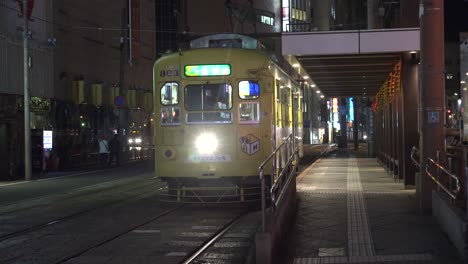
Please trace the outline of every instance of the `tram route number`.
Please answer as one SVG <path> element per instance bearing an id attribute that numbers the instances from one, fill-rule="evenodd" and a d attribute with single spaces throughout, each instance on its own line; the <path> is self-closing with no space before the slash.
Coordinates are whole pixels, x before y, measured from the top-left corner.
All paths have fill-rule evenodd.
<path id="1" fill-rule="evenodd" d="M 175 70 L 161 70 L 160 73 L 160 77 L 174 77 L 179 76 L 179 70 L 177 69 Z"/>

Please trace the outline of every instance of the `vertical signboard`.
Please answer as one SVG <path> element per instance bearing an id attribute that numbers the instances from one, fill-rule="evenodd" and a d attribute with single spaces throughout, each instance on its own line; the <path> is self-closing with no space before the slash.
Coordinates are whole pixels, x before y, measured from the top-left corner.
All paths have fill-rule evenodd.
<path id="1" fill-rule="evenodd" d="M 131 54 L 132 60 L 136 60 L 140 58 L 140 7 L 139 0 L 131 0 L 131 27 L 132 33 L 131 38 L 132 48 L 132 52 Z"/>
<path id="2" fill-rule="evenodd" d="M 283 19 L 282 24 L 283 22 L 283 32 L 287 32 L 289 31 L 290 15 L 290 9 L 289 0 L 283 0 L 282 3 L 282 15 Z"/>
<path id="3" fill-rule="evenodd" d="M 34 6 L 34 0 L 28 0 L 27 10 L 27 14 L 28 18 L 31 18 L 31 16 Z M 21 16 L 24 15 L 23 4 L 23 0 L 19 0 L 17 1 L 20 9 L 20 12 Z"/>
<path id="4" fill-rule="evenodd" d="M 48 149 L 52 149 L 53 147 L 53 131 L 49 130 L 44 130 L 43 133 L 43 149 L 47 150 Z"/>

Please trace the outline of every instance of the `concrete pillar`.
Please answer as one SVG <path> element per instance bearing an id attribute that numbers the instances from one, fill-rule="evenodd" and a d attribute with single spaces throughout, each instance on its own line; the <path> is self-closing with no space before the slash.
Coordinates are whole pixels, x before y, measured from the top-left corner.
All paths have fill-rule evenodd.
<path id="1" fill-rule="evenodd" d="M 362 3 L 357 3 L 360 1 L 351 1 L 350 6 L 351 8 L 347 11 L 351 13 L 351 22 L 349 26 L 350 29 L 361 29 L 365 26 L 361 24 L 361 19 L 359 15 L 359 5 Z"/>
<path id="2" fill-rule="evenodd" d="M 391 132 L 390 145 L 390 169 L 392 177 L 396 176 L 395 175 L 395 162 L 396 156 L 395 152 L 396 148 L 395 149 L 396 138 L 395 131 L 396 127 L 395 122 L 396 122 L 395 113 L 395 106 L 396 106 L 394 98 L 392 98 L 392 100 L 390 104 L 390 128 Z"/>
<path id="3" fill-rule="evenodd" d="M 418 27 L 419 25 L 418 14 L 419 8 L 419 4 L 420 0 L 406 0 L 402 1 L 399 1 L 400 7 L 400 27 Z"/>
<path id="4" fill-rule="evenodd" d="M 418 69 L 419 55 L 417 54 L 404 53 L 402 56 L 402 71 L 401 75 L 402 87 L 402 111 L 401 109 L 402 117 L 402 133 L 403 131 L 401 147 L 403 147 L 402 154 L 403 154 L 402 159 L 403 164 L 399 165 L 402 170 L 400 174 L 404 181 L 404 185 L 408 187 L 415 186 L 415 175 L 417 168 L 412 163 L 410 158 L 411 150 L 413 146 L 419 147 L 419 142 L 418 123 L 414 120 L 418 120 L 419 90 Z"/>
<path id="5" fill-rule="evenodd" d="M 376 0 L 367 0 L 367 29 L 375 29 L 376 24 L 375 23 L 376 19 L 378 3 L 377 5 Z"/>
<path id="6" fill-rule="evenodd" d="M 392 144 L 393 148 L 393 157 L 394 161 L 393 166 L 393 175 L 396 180 L 398 176 L 398 167 L 397 165 L 399 156 L 398 153 L 398 99 L 396 93 L 393 99 L 393 140 Z"/>
<path id="7" fill-rule="evenodd" d="M 317 1 L 313 1 L 312 3 L 313 13 L 313 24 L 314 30 L 322 31 L 326 31 L 330 30 L 330 0 L 321 0 Z"/>
<path id="8" fill-rule="evenodd" d="M 390 117 L 390 109 L 389 105 L 386 105 L 384 111 L 384 129 L 383 133 L 384 147 L 383 151 L 385 168 L 386 171 L 389 172 L 390 168 L 389 153 L 390 155 L 390 121 L 389 123 Z"/>
<path id="9" fill-rule="evenodd" d="M 367 126 L 367 132 L 368 152 L 368 158 L 371 158 L 376 157 L 375 145 L 377 128 L 375 116 L 376 116 L 373 111 L 370 107 L 366 107 L 368 115 Z"/>
<path id="10" fill-rule="evenodd" d="M 395 103 L 392 100 L 389 104 L 389 152 L 388 150 L 389 154 L 388 153 L 389 159 L 389 171 L 392 176 L 394 175 L 395 171 L 395 166 L 394 162 L 395 158 L 395 124 L 394 107 Z"/>
<path id="11" fill-rule="evenodd" d="M 339 98 L 339 110 L 340 108 L 339 114 L 340 132 L 340 136 L 338 142 L 338 147 L 341 148 L 347 148 L 347 124 L 346 113 L 345 109 L 347 108 L 346 98 Z"/>
<path id="12" fill-rule="evenodd" d="M 397 117 L 397 123 L 396 121 L 397 129 L 397 140 L 396 145 L 397 145 L 398 167 L 398 181 L 403 180 L 403 170 L 402 166 L 405 164 L 404 161 L 404 155 L 403 134 L 403 125 L 402 127 L 403 121 L 402 122 L 403 109 L 402 92 L 400 92 L 396 91 L 396 97 L 398 104 L 396 111 Z"/>
<path id="13" fill-rule="evenodd" d="M 383 107 L 381 110 L 376 113 L 378 115 L 379 127 L 378 143 L 379 147 L 379 152 L 378 154 L 383 165 L 384 167 L 385 165 L 384 153 L 385 147 L 384 141 L 385 117 L 385 110 Z"/>
<path id="14" fill-rule="evenodd" d="M 374 118 L 375 122 L 374 127 L 375 127 L 374 144 L 376 152 L 376 156 L 378 160 L 381 164 L 381 158 L 380 153 L 382 145 L 380 141 L 381 122 L 380 119 L 381 112 L 379 111 L 373 112 L 374 114 Z"/>
<path id="15" fill-rule="evenodd" d="M 421 104 L 420 113 L 420 163 L 424 167 L 428 157 L 436 158 L 436 150 L 444 150 L 444 106 L 445 90 L 444 83 L 445 79 L 444 68 L 444 9 L 443 0 L 422 0 L 422 14 L 420 18 L 421 31 L 421 56 L 420 77 L 421 93 L 420 100 Z M 423 212 L 431 210 L 431 180 L 422 169 L 421 178 L 421 182 L 417 189 L 417 193 L 420 211 Z"/>

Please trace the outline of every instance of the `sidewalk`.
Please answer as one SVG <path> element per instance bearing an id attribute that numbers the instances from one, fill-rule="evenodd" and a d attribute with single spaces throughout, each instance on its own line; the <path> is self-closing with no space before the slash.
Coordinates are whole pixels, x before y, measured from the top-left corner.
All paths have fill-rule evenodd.
<path id="1" fill-rule="evenodd" d="M 299 202 L 296 224 L 292 231 L 289 255 L 293 263 L 461 263 L 454 248 L 431 215 L 419 215 L 416 211 L 415 190 L 405 190 L 402 184 L 394 182 L 375 159 L 361 158 L 366 156 L 365 148 L 360 148 L 358 152 L 351 150 L 338 150 L 319 160 L 300 174 L 297 180 L 297 187 Z"/>

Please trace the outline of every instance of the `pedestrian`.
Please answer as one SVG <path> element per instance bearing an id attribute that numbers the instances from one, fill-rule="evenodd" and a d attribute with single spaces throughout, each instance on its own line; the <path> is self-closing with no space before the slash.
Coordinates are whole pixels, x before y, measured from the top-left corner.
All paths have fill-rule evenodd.
<path id="1" fill-rule="evenodd" d="M 118 138 L 118 134 L 114 134 L 113 138 L 110 140 L 109 144 L 110 152 L 110 156 L 108 165 L 110 166 L 112 163 L 115 156 L 116 161 L 116 165 L 119 166 L 120 164 L 119 159 L 120 143 Z"/>
<path id="2" fill-rule="evenodd" d="M 99 155 L 100 163 L 101 167 L 104 167 L 107 161 L 108 157 L 109 150 L 109 146 L 107 141 L 104 136 L 100 136 L 99 143 Z"/>

